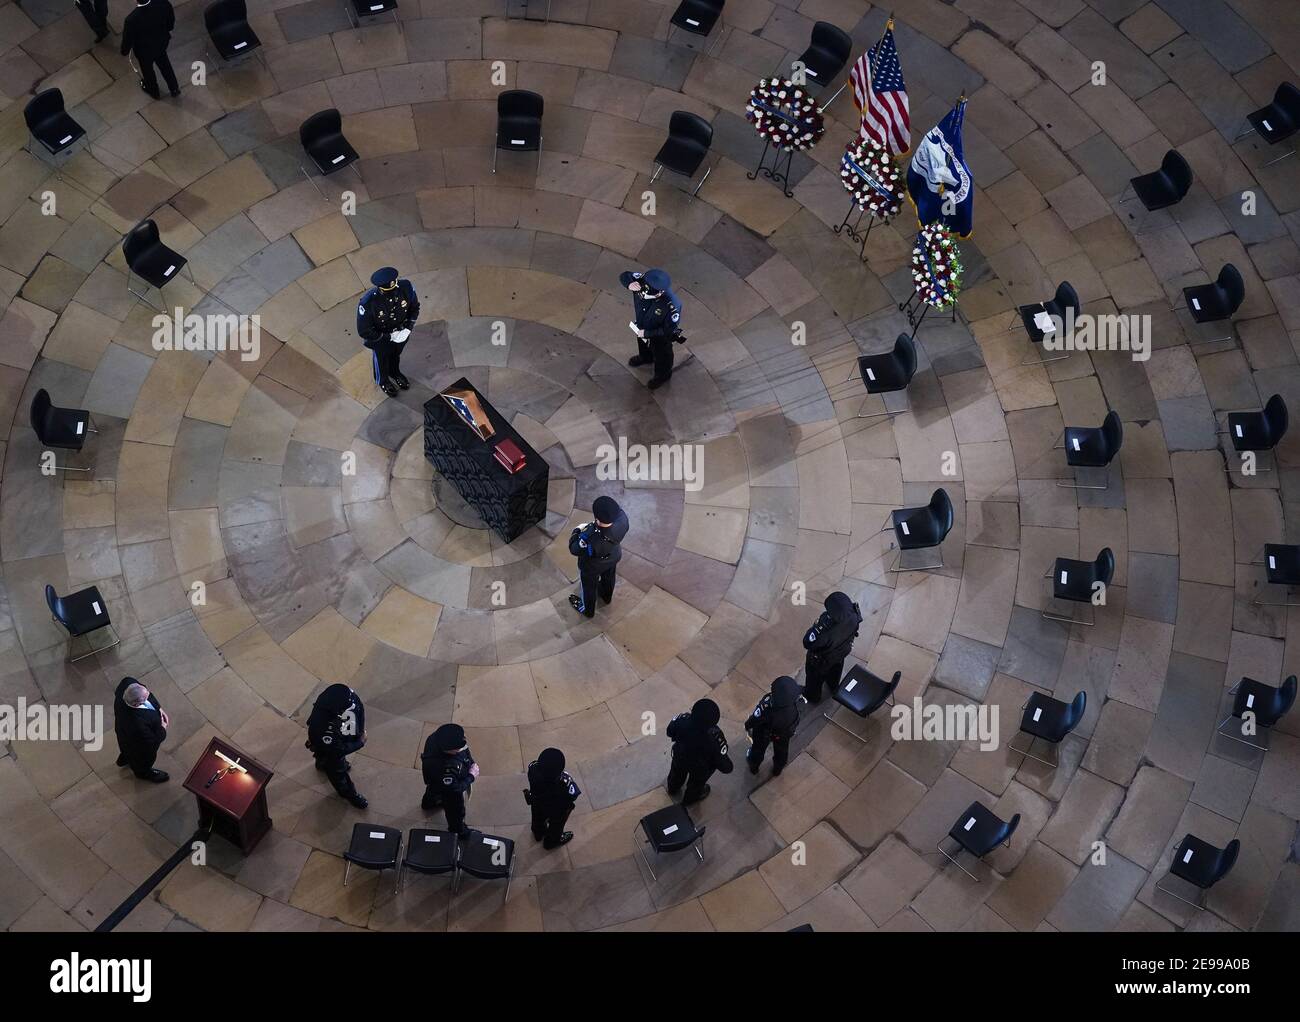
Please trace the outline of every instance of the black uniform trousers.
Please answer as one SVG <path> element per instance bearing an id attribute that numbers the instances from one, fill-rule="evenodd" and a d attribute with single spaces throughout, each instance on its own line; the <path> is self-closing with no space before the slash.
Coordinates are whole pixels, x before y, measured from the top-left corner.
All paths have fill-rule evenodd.
<path id="1" fill-rule="evenodd" d="M 705 787 L 716 768 L 690 764 L 685 757 L 673 753 L 666 785 L 669 794 L 675 796 L 685 783 L 682 805 L 693 803 L 703 797 Z"/>
<path id="2" fill-rule="evenodd" d="M 602 572 L 580 567 L 579 576 L 583 615 L 594 618 L 597 596 L 607 604 L 611 603 L 616 583 L 616 566 L 611 566 Z"/>
<path id="3" fill-rule="evenodd" d="M 564 831 L 564 826 L 573 810 L 573 803 L 569 802 L 550 804 L 539 804 L 535 799 L 531 807 L 531 828 L 534 837 L 542 841 L 545 848 L 550 849 L 558 846 Z"/>
<path id="4" fill-rule="evenodd" d="M 400 359 L 405 343 L 394 343 L 387 334 L 374 342 L 372 363 L 374 372 L 375 382 L 381 387 L 386 380 L 395 379 L 400 373 Z"/>
<path id="5" fill-rule="evenodd" d="M 746 754 L 747 761 L 755 766 L 761 765 L 765 757 L 768 745 L 772 745 L 774 771 L 779 774 L 788 761 L 790 736 L 774 735 L 765 728 L 754 732 L 752 736 L 753 743 L 750 749 Z"/>
<path id="6" fill-rule="evenodd" d="M 843 659 L 827 663 L 811 657 L 806 657 L 805 696 L 810 703 L 817 703 L 822 697 L 823 685 L 828 686 L 832 693 L 837 689 L 841 679 L 844 663 Z"/>
<path id="7" fill-rule="evenodd" d="M 653 362 L 654 378 L 659 379 L 666 379 L 672 375 L 674 362 L 673 341 L 672 336 L 652 337 L 646 338 L 638 337 L 638 350 L 640 358 Z"/>
<path id="8" fill-rule="evenodd" d="M 356 797 L 357 790 L 350 776 L 350 766 L 345 756 L 330 756 L 317 754 L 315 757 L 317 768 L 323 771 L 337 793 L 344 798 L 348 799 Z"/>
<path id="9" fill-rule="evenodd" d="M 147 780 L 154 768 L 159 745 L 151 745 L 124 747 L 119 739 L 119 747 L 120 753 L 116 764 L 120 766 L 129 766 L 136 776 Z"/>
<path id="10" fill-rule="evenodd" d="M 442 807 L 446 818 L 447 830 L 460 836 L 466 832 L 466 795 L 462 792 L 446 790 L 440 786 L 428 785 L 421 804 L 427 812 Z"/>
<path id="11" fill-rule="evenodd" d="M 150 95 L 156 98 L 160 95 L 158 83 L 155 71 L 155 66 L 162 76 L 170 92 L 178 92 L 179 88 L 175 74 L 165 49 L 158 54 L 151 57 L 145 57 L 137 51 L 135 55 L 140 68 L 141 79 L 145 89 Z"/>
<path id="12" fill-rule="evenodd" d="M 76 5 L 91 28 L 100 39 L 110 31 L 107 22 L 108 5 L 106 0 L 75 0 Z"/>

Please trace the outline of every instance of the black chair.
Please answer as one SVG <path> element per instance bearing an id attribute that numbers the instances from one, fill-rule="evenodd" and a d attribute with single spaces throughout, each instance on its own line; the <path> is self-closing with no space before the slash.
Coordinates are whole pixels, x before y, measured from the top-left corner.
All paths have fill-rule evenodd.
<path id="1" fill-rule="evenodd" d="M 893 695 L 901 679 L 901 671 L 896 671 L 888 682 L 876 676 L 861 665 L 854 665 L 833 692 L 835 704 L 844 706 L 861 719 L 866 719 L 884 704 L 894 705 Z M 830 713 L 822 714 L 827 721 L 861 741 L 867 740 L 834 719 L 835 706 Z"/>
<path id="2" fill-rule="evenodd" d="M 430 829 L 413 828 L 409 831 L 405 856 L 402 860 L 398 870 L 397 890 L 404 890 L 405 871 L 410 870 L 427 875 L 442 875 L 454 873 L 457 865 L 459 843 L 455 834 L 449 832 Z"/>
<path id="3" fill-rule="evenodd" d="M 69 662 L 74 663 L 118 645 L 120 638 L 112 626 L 106 604 L 95 585 L 60 598 L 52 586 L 47 584 L 45 588 L 46 600 L 54 620 L 69 632 Z M 106 628 L 113 636 L 113 642 L 95 648 L 90 638 L 93 633 Z M 86 637 L 87 652 L 79 656 L 71 656 L 72 640 Z"/>
<path id="4" fill-rule="evenodd" d="M 1052 599 L 1088 604 L 1093 607 L 1095 597 L 1099 592 L 1102 598 L 1099 604 L 1104 605 L 1106 588 L 1112 582 L 1115 566 L 1114 553 L 1108 547 L 1101 550 L 1094 561 L 1083 561 L 1057 557 L 1052 570 L 1044 578 L 1052 577 Z M 1092 627 L 1095 623 L 1095 610 L 1091 620 L 1083 620 L 1075 617 L 1052 614 L 1045 608 L 1042 612 L 1042 618 Z"/>
<path id="5" fill-rule="evenodd" d="M 915 343 L 908 333 L 899 333 L 892 351 L 869 355 L 859 356 L 856 363 L 857 375 L 862 381 L 867 395 L 891 393 L 906 390 L 915 374 L 917 367 L 917 355 Z M 902 410 L 887 410 L 875 413 L 865 413 L 861 410 L 865 405 L 868 397 L 864 397 L 855 418 L 892 417 Z M 853 380 L 853 372 L 850 368 L 850 374 L 843 384 Z"/>
<path id="6" fill-rule="evenodd" d="M 392 868 L 396 873 L 394 892 L 400 879 L 399 858 L 402 837 L 401 829 L 363 822 L 354 825 L 350 844 L 343 856 L 346 862 L 343 884 L 346 888 L 349 878 L 351 865 L 355 864 L 364 869 L 379 871 Z"/>
<path id="7" fill-rule="evenodd" d="M 300 143 L 320 174 L 325 177 L 346 167 L 351 167 L 360 181 L 360 174 L 354 165 L 359 155 L 344 136 L 341 129 L 341 115 L 337 109 L 328 109 L 312 115 L 300 127 Z M 300 163 L 300 169 L 324 199 L 324 194 L 305 168 Z"/>
<path id="8" fill-rule="evenodd" d="M 1252 564 L 1266 564 L 1266 580 L 1268 584 L 1285 586 L 1288 590 L 1300 585 L 1300 546 L 1284 544 L 1266 544 L 1264 548 L 1264 556 L 1262 560 L 1254 560 Z M 1254 599 L 1253 603 L 1257 605 L 1290 607 L 1300 605 L 1300 603 L 1287 599 L 1281 602 L 1263 600 L 1262 594 Z"/>
<path id="9" fill-rule="evenodd" d="M 457 872 L 452 891 L 458 891 L 462 874 L 467 873 L 475 878 L 489 880 L 506 879 L 505 899 L 508 900 L 515 862 L 514 850 L 515 844 L 513 840 L 486 834 L 472 829 L 461 844 L 457 865 Z"/>
<path id="10" fill-rule="evenodd" d="M 397 12 L 398 6 L 397 0 L 345 0 L 344 7 L 353 28 L 360 28 L 362 18 L 377 17 L 391 12 L 400 32 L 400 20 Z"/>
<path id="11" fill-rule="evenodd" d="M 1215 729 L 1222 736 L 1239 742 L 1259 751 L 1268 752 L 1268 742 L 1247 741 L 1245 737 L 1222 730 L 1232 718 L 1243 719 L 1247 712 L 1253 713 L 1254 732 L 1262 738 L 1264 734 L 1258 729 L 1274 727 L 1279 719 L 1288 712 L 1295 703 L 1297 692 L 1297 675 L 1291 675 L 1277 688 L 1245 677 L 1229 691 L 1234 698 L 1231 712 Z"/>
<path id="12" fill-rule="evenodd" d="M 517 151 L 536 151 L 538 155 L 538 167 L 540 171 L 544 101 L 542 95 L 526 90 L 507 90 L 498 95 L 498 120 L 491 172 L 496 173 L 497 153 L 502 149 Z"/>
<path id="13" fill-rule="evenodd" d="M 1118 414 L 1113 410 L 1109 410 L 1100 428 L 1084 427 L 1065 427 L 1062 442 L 1056 446 L 1065 449 L 1067 465 L 1074 468 L 1107 468 L 1121 449 L 1123 437 L 1122 424 Z M 1076 472 L 1076 482 L 1058 481 L 1056 485 L 1069 488 L 1101 490 L 1108 489 L 1109 477 L 1104 485 L 1078 484 Z"/>
<path id="14" fill-rule="evenodd" d="M 1155 889 L 1197 908 L 1203 908 L 1208 891 L 1231 870 L 1238 856 L 1240 841 L 1234 838 L 1225 848 L 1220 849 L 1188 833 L 1175 850 L 1168 873 L 1156 883 Z M 1193 901 L 1162 885 L 1171 876 L 1175 876 L 1199 888 L 1197 899 Z"/>
<path id="15" fill-rule="evenodd" d="M 725 0 L 682 0 L 670 20 L 670 28 L 665 42 L 671 43 L 673 29 L 680 29 L 686 32 L 707 38 L 721 17 Z M 710 55 L 725 33 L 725 27 L 705 54 Z"/>
<path id="16" fill-rule="evenodd" d="M 657 882 L 657 878 L 644 851 L 643 843 L 648 843 L 657 855 L 681 851 L 693 846 L 700 862 L 704 861 L 703 840 L 707 827 L 696 827 L 686 808 L 679 803 L 674 803 L 642 818 L 637 825 L 645 837 L 645 842 L 637 842 L 639 851 L 653 882 Z"/>
<path id="17" fill-rule="evenodd" d="M 1244 300 L 1245 294 L 1244 282 L 1238 269 L 1230 263 L 1223 266 L 1215 282 L 1208 284 L 1183 288 L 1184 304 L 1171 306 L 1175 312 L 1185 307 L 1197 324 L 1230 320 Z M 1233 339 L 1234 335 L 1223 336 L 1193 343 L 1210 343 Z"/>
<path id="18" fill-rule="evenodd" d="M 1274 451 L 1287 432 L 1289 421 L 1288 409 L 1282 397 L 1275 393 L 1268 400 L 1261 411 L 1236 411 L 1228 413 L 1227 430 L 1218 431 L 1218 435 L 1228 435 L 1237 453 Z M 1272 469 L 1256 467 L 1255 472 L 1270 472 Z M 1231 474 L 1231 458 L 1226 469 Z"/>
<path id="19" fill-rule="evenodd" d="M 245 0 L 216 0 L 204 9 L 204 21 L 209 38 L 220 59 L 228 62 L 237 61 L 256 53 L 261 60 L 261 42 L 248 21 Z M 214 69 L 219 65 L 214 61 Z"/>
<path id="20" fill-rule="evenodd" d="M 652 185 L 665 168 L 689 179 L 693 177 L 707 156 L 713 137 L 713 126 L 702 117 L 694 113 L 680 110 L 671 114 L 668 138 L 655 156 L 656 168 L 650 182 Z M 692 198 L 697 194 L 711 172 L 710 166 L 691 193 Z"/>
<path id="21" fill-rule="evenodd" d="M 827 22 L 819 21 L 814 24 L 809 47 L 797 59 L 804 67 L 807 85 L 823 88 L 835 78 L 847 62 L 852 50 L 852 38 L 837 26 Z"/>
<path id="22" fill-rule="evenodd" d="M 1029 746 L 1023 750 L 1015 748 L 1009 741 L 1008 750 L 1052 767 L 1059 766 L 1059 743 L 1077 727 L 1085 712 L 1087 701 L 1086 691 L 1080 691 L 1070 703 L 1062 702 L 1038 692 L 1033 692 L 1022 707 L 1022 714 L 1019 731 L 1031 736 Z M 1031 751 L 1035 739 L 1041 739 L 1051 744 L 1057 751 L 1055 760 L 1048 760 L 1033 755 Z"/>
<path id="23" fill-rule="evenodd" d="M 1003 844 L 1010 848 L 1010 839 L 1020 822 L 1020 814 L 1015 814 L 1010 821 L 1004 821 L 977 801 L 971 804 L 950 829 L 947 836 L 958 844 L 959 850 L 964 849 L 979 859 Z M 937 846 L 942 855 L 978 883 L 980 879 L 962 866 L 959 861 L 946 851 L 941 840 Z"/>
<path id="24" fill-rule="evenodd" d="M 1133 189 L 1134 195 L 1120 198 L 1121 205 L 1136 197 L 1149 213 L 1176 205 L 1187 195 L 1193 181 L 1193 174 L 1189 164 L 1176 150 L 1169 150 L 1165 155 L 1159 170 L 1130 179 L 1129 188 Z M 1175 224 L 1180 221 L 1173 217 Z M 1142 233 L 1140 224 L 1138 233 Z"/>
<path id="25" fill-rule="evenodd" d="M 1081 312 L 1081 303 L 1077 292 L 1068 281 L 1062 281 L 1058 286 L 1053 298 L 1042 303 L 1020 306 L 1018 310 L 1020 321 L 1032 344 L 1041 345 L 1048 333 L 1035 321 L 1040 314 L 1051 318 L 1053 331 L 1062 330 L 1061 344 L 1065 343 L 1064 333 L 1070 331 Z M 1063 354 L 1037 360 L 1029 359 L 1022 361 L 1020 365 L 1039 365 L 1068 358 L 1073 350 L 1067 348 Z M 1017 325 L 1014 321 L 1007 332 L 1015 331 Z"/>
<path id="26" fill-rule="evenodd" d="M 66 112 L 62 91 L 56 87 L 37 93 L 24 107 L 24 115 L 27 126 L 33 138 L 40 142 L 52 158 L 69 151 L 87 132 Z"/>
<path id="27" fill-rule="evenodd" d="M 882 532 L 892 527 L 899 550 L 899 557 L 889 571 L 898 572 L 928 570 L 943 567 L 942 549 L 937 563 L 910 567 L 902 567 L 902 557 L 906 551 L 939 547 L 952 529 L 954 522 L 953 506 L 945 490 L 941 488 L 934 491 L 930 501 L 926 506 L 900 509 L 892 512 L 880 530 Z"/>
<path id="28" fill-rule="evenodd" d="M 188 261 L 161 241 L 157 225 L 152 219 L 146 219 L 137 224 L 123 239 L 122 249 L 128 268 L 127 291 L 156 309 L 159 308 L 144 295 L 131 288 L 131 273 L 135 274 L 149 285 L 159 289 L 175 278 Z"/>
<path id="29" fill-rule="evenodd" d="M 87 433 L 96 433 L 89 411 L 80 409 L 61 408 L 53 405 L 47 391 L 42 388 L 37 391 L 30 406 L 30 420 L 32 428 L 41 444 L 46 447 L 75 451 L 82 450 Z M 54 470 L 88 472 L 91 468 L 55 464 Z"/>
<path id="30" fill-rule="evenodd" d="M 1273 99 L 1269 105 L 1248 115 L 1247 119 L 1251 127 L 1237 136 L 1235 142 L 1257 131 L 1268 145 L 1275 145 L 1295 134 L 1300 125 L 1300 90 L 1294 84 L 1287 82 L 1278 86 Z M 1262 166 L 1267 167 L 1296 154 L 1293 148 Z"/>

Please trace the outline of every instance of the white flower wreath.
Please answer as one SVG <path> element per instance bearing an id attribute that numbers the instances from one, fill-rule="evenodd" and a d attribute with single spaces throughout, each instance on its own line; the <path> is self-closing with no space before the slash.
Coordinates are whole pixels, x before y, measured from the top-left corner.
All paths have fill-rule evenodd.
<path id="1" fill-rule="evenodd" d="M 825 126 L 822 112 L 807 90 L 785 79 L 777 78 L 770 79 L 764 78 L 752 90 L 746 108 L 746 118 L 764 140 L 779 150 L 790 151 L 804 151 L 812 148 L 824 136 Z"/>
<path id="2" fill-rule="evenodd" d="M 955 304 L 960 290 L 963 268 L 954 233 L 941 224 L 937 223 L 921 228 L 913 249 L 911 262 L 915 291 L 925 303 L 935 308 L 944 308 Z"/>
<path id="3" fill-rule="evenodd" d="M 858 139 L 849 143 L 841 160 L 840 177 L 845 188 L 850 191 L 857 206 L 886 222 L 899 212 L 905 195 L 904 184 L 899 170 L 887 148 L 876 139 Z"/>

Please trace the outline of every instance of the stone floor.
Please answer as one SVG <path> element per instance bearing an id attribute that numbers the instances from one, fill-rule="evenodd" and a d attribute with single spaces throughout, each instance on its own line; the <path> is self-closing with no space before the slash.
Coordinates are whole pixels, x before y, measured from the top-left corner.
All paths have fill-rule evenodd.
<path id="1" fill-rule="evenodd" d="M 272 834 L 246 860 L 215 844 L 207 867 L 181 866 L 123 925 L 135 929 L 837 929 L 1300 929 L 1300 711 L 1284 720 L 1262 758 L 1212 736 L 1231 686 L 1244 674 L 1272 683 L 1300 669 L 1300 615 L 1255 607 L 1261 543 L 1300 537 L 1300 438 L 1287 436 L 1272 474 L 1227 477 L 1217 435 L 1227 409 L 1258 407 L 1274 391 L 1300 409 L 1300 158 L 1276 164 L 1255 135 L 1234 143 L 1245 115 L 1300 72 L 1300 8 L 1286 0 L 891 0 L 918 133 L 967 92 L 966 152 L 979 186 L 960 321 L 929 317 L 907 410 L 892 419 L 855 419 L 863 395 L 846 377 L 858 352 L 884 350 L 901 328 L 912 228 L 905 217 L 872 233 L 866 252 L 831 231 L 848 205 L 836 169 L 855 114 L 846 95 L 831 106 L 825 141 L 793 164 L 794 199 L 746 176 L 761 150 L 742 113 L 754 80 L 798 56 L 819 18 L 853 33 L 856 53 L 879 36 L 886 12 L 858 0 L 729 0 L 716 56 L 667 26 L 672 7 L 649 0 L 555 0 L 550 24 L 506 19 L 504 0 L 408 0 L 396 24 L 351 30 L 335 4 L 256 0 L 249 5 L 267 56 L 158 103 L 143 97 L 110 40 L 98 47 L 71 6 L 28 0 L 0 5 L 0 410 L 0 654 L 2 698 L 111 705 L 112 686 L 131 673 L 159 694 L 173 721 L 160 761 L 173 783 L 145 786 L 113 765 L 116 750 L 37 742 L 0 743 L 0 926 L 15 930 L 93 928 L 191 832 L 196 810 L 178 782 L 210 737 L 221 734 L 271 766 Z M 850 736 L 808 712 L 786 772 L 719 776 L 698 815 L 710 826 L 707 862 L 679 856 L 652 882 L 633 854 L 634 821 L 665 803 L 666 739 L 641 732 L 711 692 L 730 739 L 772 677 L 801 667 L 800 636 L 829 590 L 850 592 L 866 615 L 854 657 L 930 702 L 1000 706 L 1005 740 L 1028 693 L 1089 694 L 1089 711 L 1055 771 L 970 743 L 892 741 L 881 719 Z M 514 887 L 416 879 L 399 897 L 371 874 L 342 888 L 342 850 L 355 821 L 421 825 L 418 749 L 445 720 L 463 723 L 483 771 L 470 806 L 471 824 L 522 841 Z M 550 514 L 510 548 L 438 508 L 418 438 L 420 402 L 461 374 L 476 381 L 551 464 Z M 119 236 L 148 214 L 194 272 L 166 289 L 169 306 L 261 315 L 260 359 L 153 350 L 150 310 L 129 297 Z M 1068 278 L 1091 311 L 1153 314 L 1156 350 L 1145 364 L 1114 352 L 1033 367 L 1012 307 L 1047 295 Z M 620 270 L 662 265 L 679 285 L 694 362 L 653 395 L 631 369 Z M 403 364 L 416 385 L 397 400 L 381 399 L 353 332 L 353 307 L 372 269 L 387 263 L 411 276 L 425 309 Z M 371 809 L 357 813 L 323 785 L 303 747 L 305 713 L 322 685 L 347 681 L 368 703 L 370 741 L 353 766 Z M 599 492 L 614 492 L 632 519 L 617 599 L 589 623 L 567 608 L 575 570 L 563 542 Z M 545 853 L 527 837 L 522 770 L 546 744 L 562 746 L 583 790 L 568 847 Z M 876 530 L 891 508 L 924 501 L 942 483 L 957 509 L 941 572 L 895 576 Z M 714 171 L 696 201 L 661 179 L 654 217 L 640 215 L 652 159 L 673 109 L 696 110 L 715 123 Z M 596 447 L 618 438 L 704 444 L 704 488 L 598 481 Z M 1117 577 L 1092 629 L 1041 619 L 1048 563 L 1114 549 Z M 100 587 L 123 643 L 72 667 L 43 603 L 43 585 Z M 1183 833 L 1243 844 L 1238 866 L 1197 912 L 1153 889 Z M 1065 490 L 1056 439 L 1064 425 L 1097 425 L 1109 406 L 1123 417 L 1126 443 L 1105 492 Z M 99 423 L 76 476 L 43 477 L 26 407 L 38 387 Z M 91 140 L 61 174 L 27 153 L 22 108 L 30 91 L 57 85 Z M 1023 822 L 972 883 L 942 862 L 935 844 L 971 799 Z M 1209 280 L 1229 260 L 1247 280 L 1234 343 L 1215 344 L 1168 308 L 1183 285 Z M 545 152 L 491 160 L 495 61 L 508 82 L 546 96 Z M 1119 194 L 1176 145 L 1198 178 L 1178 217 L 1139 223 Z M 335 105 L 362 162 L 316 188 L 299 173 L 298 123 Z M 173 64 L 203 58 L 202 4 L 178 3 Z M 339 215 L 342 190 L 356 192 L 356 216 Z"/>

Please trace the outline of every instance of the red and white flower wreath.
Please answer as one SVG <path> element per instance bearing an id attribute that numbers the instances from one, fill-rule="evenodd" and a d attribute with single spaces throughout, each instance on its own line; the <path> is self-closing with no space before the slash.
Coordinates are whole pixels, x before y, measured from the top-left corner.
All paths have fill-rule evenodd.
<path id="1" fill-rule="evenodd" d="M 771 79 L 763 78 L 752 90 L 746 108 L 746 118 L 764 140 L 779 150 L 788 151 L 804 151 L 812 148 L 826 132 L 822 112 L 807 90 L 785 79 L 777 78 Z"/>
<path id="2" fill-rule="evenodd" d="M 856 205 L 878 219 L 886 222 L 899 212 L 905 196 L 904 186 L 900 172 L 891 155 L 884 145 L 875 139 L 855 139 L 849 143 L 841 160 L 840 176 L 842 184 L 852 195 Z"/>

